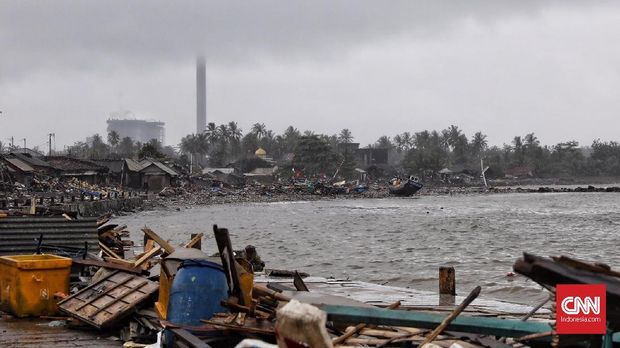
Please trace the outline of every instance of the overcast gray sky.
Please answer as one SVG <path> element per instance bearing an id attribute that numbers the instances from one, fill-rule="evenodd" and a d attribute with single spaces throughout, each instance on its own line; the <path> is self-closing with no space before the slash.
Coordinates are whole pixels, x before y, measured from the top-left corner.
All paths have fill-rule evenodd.
<path id="1" fill-rule="evenodd" d="M 348 127 L 361 144 L 373 143 L 379 136 L 459 125 L 470 136 L 478 130 L 488 134 L 491 145 L 508 142 L 515 136 L 534 131 L 545 145 L 573 139 L 588 146 L 593 139 L 620 140 L 620 3 L 583 1 L 327 1 L 16 1 L 0 0 L 0 126 L 0 140 L 27 138 L 29 146 L 45 145 L 46 133 L 55 132 L 58 149 L 95 133 L 104 135 L 108 116 L 121 109 L 132 111 L 137 118 L 156 119 L 166 122 L 167 143 L 175 146 L 183 135 L 195 132 L 195 58 L 198 53 L 207 56 L 208 122 L 237 121 L 244 131 L 259 120 L 278 133 L 289 126 L 331 134 Z"/>

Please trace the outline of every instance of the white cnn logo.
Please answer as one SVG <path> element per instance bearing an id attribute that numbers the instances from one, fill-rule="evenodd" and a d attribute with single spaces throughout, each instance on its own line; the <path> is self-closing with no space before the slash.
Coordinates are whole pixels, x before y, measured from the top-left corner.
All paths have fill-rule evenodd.
<path id="1" fill-rule="evenodd" d="M 583 297 L 585 298 L 578 297 L 567 297 L 562 300 L 561 305 L 563 312 L 569 315 L 575 315 L 580 313 L 580 312 L 587 316 L 591 312 L 596 315 L 600 314 L 600 296 L 594 297 Z"/>

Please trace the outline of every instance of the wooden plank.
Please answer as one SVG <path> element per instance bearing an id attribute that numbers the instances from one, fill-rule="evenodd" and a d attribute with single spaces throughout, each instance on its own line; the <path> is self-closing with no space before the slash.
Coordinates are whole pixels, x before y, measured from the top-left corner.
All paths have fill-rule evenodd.
<path id="1" fill-rule="evenodd" d="M 141 230 L 145 233 L 146 237 L 147 236 L 151 239 L 152 239 L 156 242 L 169 254 L 173 253 L 175 250 L 175 248 L 162 238 L 156 233 L 149 228 L 147 227 L 146 227 Z"/>
<path id="2" fill-rule="evenodd" d="M 365 328 L 366 328 L 367 324 L 365 323 L 360 323 L 355 326 L 351 331 L 346 332 L 342 335 L 333 339 L 332 344 L 336 345 L 344 342 L 349 338 L 355 335 Z M 390 305 L 386 308 L 390 309 L 394 309 L 400 306 L 400 301 L 398 301 Z"/>
<path id="3" fill-rule="evenodd" d="M 73 259 L 73 263 L 86 266 L 95 266 L 102 267 L 110 269 L 119 270 L 132 273 L 138 274 L 142 274 L 142 269 L 137 268 L 129 267 L 123 265 L 107 262 L 97 260 L 87 259 Z"/>
<path id="4" fill-rule="evenodd" d="M 192 348 L 211 348 L 211 346 L 202 341 L 197 337 L 188 331 L 184 329 L 178 328 L 169 328 L 170 331 L 174 333 L 176 339 L 180 340 L 186 344 L 187 344 Z"/>
<path id="5" fill-rule="evenodd" d="M 217 326 L 228 329 L 232 331 L 236 331 L 246 333 L 250 333 L 270 335 L 275 335 L 275 329 L 271 328 L 261 328 L 250 326 L 239 326 L 235 324 L 228 324 L 221 322 L 213 320 L 200 320 L 203 322 L 212 325 Z"/>
<path id="6" fill-rule="evenodd" d="M 144 253 L 146 253 L 148 252 L 155 247 L 155 243 L 152 239 L 148 238 L 147 238 L 144 244 Z"/>
<path id="7" fill-rule="evenodd" d="M 117 259 L 109 257 L 105 256 L 107 257 L 104 257 L 104 260 L 110 263 L 121 265 L 130 268 L 135 268 L 134 263 L 134 262 L 122 259 Z"/>
<path id="8" fill-rule="evenodd" d="M 117 295 L 112 301 L 107 303 L 106 306 L 111 306 L 116 303 L 120 301 L 127 296 L 136 291 L 141 287 L 147 283 L 147 280 L 144 280 L 137 285 L 136 284 L 133 288 L 129 288 L 128 291 L 123 292 L 121 295 Z M 123 282 L 118 284 L 112 288 L 109 289 L 107 293 L 104 294 L 104 296 L 109 294 L 113 290 L 121 286 L 124 286 L 126 282 Z M 100 312 L 104 310 L 106 308 L 100 308 L 88 316 L 92 318 Z"/>
<path id="9" fill-rule="evenodd" d="M 161 246 L 157 246 L 155 247 L 146 253 L 144 255 L 134 262 L 134 267 L 138 267 L 142 264 L 147 261 L 151 258 L 155 256 L 161 249 Z"/>
<path id="10" fill-rule="evenodd" d="M 558 262 L 574 268 L 589 271 L 591 272 L 604 274 L 616 277 L 620 277 L 620 272 L 617 272 L 599 265 L 587 263 L 583 261 L 575 259 L 565 256 L 561 256 L 559 257 L 552 257 L 552 259 Z"/>
<path id="11" fill-rule="evenodd" d="M 99 245 L 102 250 L 107 254 L 112 257 L 116 259 L 122 260 L 124 258 L 122 258 L 109 248 L 101 242 L 99 242 Z"/>
<path id="12" fill-rule="evenodd" d="M 429 313 L 420 312 L 349 306 L 327 305 L 321 305 L 321 309 L 328 313 L 328 321 L 352 323 L 362 323 L 378 325 L 415 327 L 419 328 L 434 329 L 444 320 L 445 316 Z M 518 320 L 464 316 L 458 316 L 445 330 L 508 337 L 518 337 L 530 334 L 550 331 L 550 325 L 546 323 L 534 322 L 525 322 Z"/>
<path id="13" fill-rule="evenodd" d="M 428 343 L 432 342 L 440 333 L 444 331 L 449 324 L 456 319 L 461 312 L 472 302 L 478 297 L 481 291 L 481 286 L 476 286 L 457 308 L 444 319 L 438 327 L 433 330 L 430 334 L 426 336 L 424 340 L 420 345 L 421 347 Z"/>
<path id="14" fill-rule="evenodd" d="M 228 230 L 224 228 L 219 228 L 215 224 L 213 228 L 216 241 L 227 280 L 229 287 L 229 294 L 237 298 L 240 305 L 245 305 L 240 284 L 240 279 L 237 270 L 237 264 L 234 258 L 233 251 Z"/>
<path id="15" fill-rule="evenodd" d="M 297 271 L 294 272 L 293 283 L 297 291 L 309 291 L 305 283 L 300 275 Z"/>
<path id="16" fill-rule="evenodd" d="M 60 302 L 59 307 L 61 311 L 100 329 L 109 326 L 116 324 L 120 318 L 130 314 L 134 309 L 157 292 L 158 288 L 158 284 L 136 275 L 117 271 Z"/>
<path id="17" fill-rule="evenodd" d="M 192 238 L 189 242 L 184 245 L 184 248 L 192 248 L 200 243 L 202 238 L 205 235 L 202 233 L 200 233 L 196 235 L 192 237 Z M 199 247 L 197 247 L 197 249 L 202 249 Z"/>
<path id="18" fill-rule="evenodd" d="M 113 290 L 121 286 L 122 286 L 133 278 L 131 275 L 127 275 L 123 280 L 118 283 L 110 288 L 107 288 L 105 292 L 100 293 L 91 298 L 87 301 L 74 309 L 74 310 L 78 311 L 85 307 L 85 306 L 89 305 L 98 299 L 106 295 Z"/>
<path id="19" fill-rule="evenodd" d="M 86 292 L 96 287 L 104 281 L 105 281 L 120 273 L 121 275 L 122 273 L 118 271 L 114 271 L 105 276 L 98 281 L 92 284 L 81 290 L 77 293 L 62 300 L 58 302 L 58 306 L 59 306 L 68 302 L 71 300 L 76 299 L 76 298 L 82 300 L 78 295 Z"/>

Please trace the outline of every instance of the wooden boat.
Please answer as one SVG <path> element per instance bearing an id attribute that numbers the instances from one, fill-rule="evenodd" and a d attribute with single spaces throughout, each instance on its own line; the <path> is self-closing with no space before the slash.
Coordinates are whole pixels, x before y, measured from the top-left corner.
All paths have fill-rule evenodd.
<path id="1" fill-rule="evenodd" d="M 392 180 L 391 185 L 389 188 L 389 192 L 394 195 L 401 196 L 410 196 L 414 194 L 420 190 L 424 185 L 418 181 L 417 178 L 410 178 L 407 180 L 399 181 L 398 179 Z"/>

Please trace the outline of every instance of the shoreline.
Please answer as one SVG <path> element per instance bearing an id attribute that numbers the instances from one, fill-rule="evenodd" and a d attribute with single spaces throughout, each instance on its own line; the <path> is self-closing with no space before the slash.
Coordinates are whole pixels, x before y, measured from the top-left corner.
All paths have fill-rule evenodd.
<path id="1" fill-rule="evenodd" d="M 496 186 L 488 187 L 480 186 L 460 186 L 456 187 L 444 186 L 428 187 L 409 197 L 399 197 L 388 193 L 387 186 L 370 189 L 366 192 L 362 193 L 332 194 L 317 194 L 294 192 L 275 192 L 267 190 L 262 193 L 248 193 L 245 189 L 210 192 L 206 190 L 185 192 L 178 194 L 170 194 L 166 196 L 158 195 L 150 197 L 141 210 L 159 207 L 167 207 L 171 208 L 195 206 L 226 205 L 264 203 L 304 202 L 335 200 L 380 199 L 394 198 L 401 199 L 434 196 L 447 196 L 479 194 L 483 195 L 492 194 L 534 193 L 616 193 L 620 192 L 620 186 L 567 185 L 560 184 L 556 185 L 535 185 Z"/>

